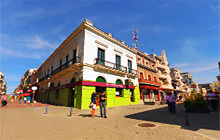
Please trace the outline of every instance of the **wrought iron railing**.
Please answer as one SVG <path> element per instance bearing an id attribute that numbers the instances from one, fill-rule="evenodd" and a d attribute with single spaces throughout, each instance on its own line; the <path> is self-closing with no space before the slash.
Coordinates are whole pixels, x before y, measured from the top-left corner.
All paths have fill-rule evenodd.
<path id="1" fill-rule="evenodd" d="M 47 74 L 47 75 L 39 79 L 39 83 L 40 82 L 48 78 L 53 75 L 54 75 L 59 72 L 69 67 L 69 66 L 74 64 L 75 63 L 80 63 L 81 61 L 81 57 L 76 57 L 63 64 L 59 67 L 52 71 L 51 74 Z"/>
<path id="2" fill-rule="evenodd" d="M 95 60 L 95 64 L 98 65 L 108 68 L 113 69 L 119 70 L 126 73 L 129 72 L 127 73 L 137 74 L 137 71 L 126 67 L 115 63 L 109 62 L 99 58 L 96 58 Z"/>

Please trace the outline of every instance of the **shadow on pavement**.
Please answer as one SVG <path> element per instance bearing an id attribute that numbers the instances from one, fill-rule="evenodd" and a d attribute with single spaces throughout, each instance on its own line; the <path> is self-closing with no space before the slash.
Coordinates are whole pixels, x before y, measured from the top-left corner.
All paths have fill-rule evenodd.
<path id="1" fill-rule="evenodd" d="M 181 105 L 176 105 L 176 114 L 170 114 L 167 107 L 160 108 L 146 111 L 129 115 L 125 116 L 127 118 L 140 120 L 157 122 L 162 123 L 177 125 L 181 126 L 182 129 L 187 129 L 195 131 L 202 128 L 204 129 L 219 130 L 219 108 L 217 111 L 208 113 L 187 113 L 188 123 L 189 121 L 189 126 L 186 125 L 186 116 L 183 104 L 179 104 Z"/>

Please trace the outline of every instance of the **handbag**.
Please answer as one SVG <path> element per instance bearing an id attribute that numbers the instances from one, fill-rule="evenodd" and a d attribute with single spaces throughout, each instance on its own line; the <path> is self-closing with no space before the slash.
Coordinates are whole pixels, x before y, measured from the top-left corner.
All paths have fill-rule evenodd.
<path id="1" fill-rule="evenodd" d="M 93 108 L 93 103 L 90 103 L 89 106 L 89 108 Z"/>

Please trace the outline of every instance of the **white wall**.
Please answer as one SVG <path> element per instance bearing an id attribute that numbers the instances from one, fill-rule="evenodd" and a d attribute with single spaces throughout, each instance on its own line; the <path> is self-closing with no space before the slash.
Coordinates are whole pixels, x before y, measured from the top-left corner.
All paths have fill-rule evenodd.
<path id="1" fill-rule="evenodd" d="M 136 58 L 136 54 L 124 48 L 123 48 L 116 44 L 92 32 L 86 29 L 85 32 L 84 52 L 85 56 L 84 59 L 84 63 L 94 65 L 95 61 L 95 57 L 96 59 L 98 56 L 98 48 L 105 50 L 105 61 L 108 61 L 112 63 L 116 63 L 116 54 L 120 56 L 121 56 L 121 65 L 127 67 L 128 65 L 128 58 L 131 62 L 132 60 L 132 69 L 137 70 Z M 108 73 L 98 72 L 93 70 L 93 68 L 88 67 L 84 67 L 83 74 L 83 79 L 95 81 L 98 76 L 102 76 L 105 77 L 107 82 L 115 83 L 117 79 L 121 79 L 123 82 L 124 84 L 124 80 L 128 78 L 118 75 L 116 75 Z M 138 85 L 138 81 L 137 78 L 131 78 L 134 85 Z M 109 47 L 105 47 L 95 42 L 96 40 L 108 46 Z M 115 51 L 113 50 L 115 49 L 119 51 L 123 53 L 122 54 Z M 134 58 L 132 59 L 130 58 L 125 55 L 128 55 Z"/>

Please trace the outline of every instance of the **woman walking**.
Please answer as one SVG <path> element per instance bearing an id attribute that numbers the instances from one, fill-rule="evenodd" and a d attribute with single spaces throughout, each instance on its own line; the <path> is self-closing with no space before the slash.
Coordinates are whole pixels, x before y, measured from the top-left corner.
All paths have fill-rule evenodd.
<path id="1" fill-rule="evenodd" d="M 176 113 L 175 106 L 175 101 L 176 103 L 174 96 L 173 97 L 172 92 L 168 92 L 166 98 L 166 103 L 168 104 L 168 108 L 169 112 L 175 114 Z"/>

